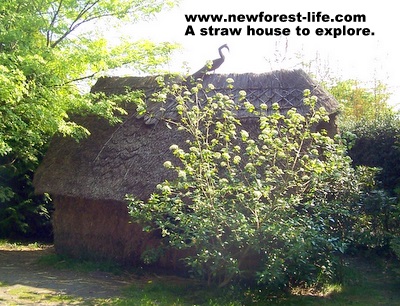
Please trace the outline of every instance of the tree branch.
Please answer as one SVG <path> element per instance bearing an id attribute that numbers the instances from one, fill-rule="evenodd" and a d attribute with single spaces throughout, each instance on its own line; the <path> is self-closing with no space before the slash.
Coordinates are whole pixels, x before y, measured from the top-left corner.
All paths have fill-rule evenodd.
<path id="1" fill-rule="evenodd" d="M 98 73 L 96 71 L 95 73 L 78 78 L 70 80 L 67 81 L 61 84 L 57 85 L 55 85 L 55 87 L 64 86 L 72 83 L 75 82 L 81 81 L 92 78 Z"/>
<path id="2" fill-rule="evenodd" d="M 71 24 L 66 32 L 53 43 L 51 44 L 51 48 L 55 47 L 62 41 L 72 32 L 76 29 L 82 24 L 94 19 L 93 17 L 84 19 L 80 22 L 79 21 L 84 15 L 92 9 L 95 5 L 99 3 L 100 0 L 97 0 L 92 3 L 86 3 L 84 7 L 78 14 Z"/>
<path id="3" fill-rule="evenodd" d="M 56 21 L 58 17 L 61 10 L 62 4 L 63 4 L 63 0 L 60 0 L 58 4 L 58 6 L 56 12 L 55 12 L 53 17 L 50 23 L 49 28 L 49 29 L 46 34 L 47 44 L 47 46 L 50 46 L 51 39 L 52 37 L 52 33 L 51 29 L 53 28 Z"/>
<path id="4" fill-rule="evenodd" d="M 120 12 L 107 13 L 96 15 L 88 16 L 82 20 L 81 20 L 83 16 L 87 13 L 96 5 L 101 1 L 97 0 L 92 3 L 87 3 L 72 22 L 67 31 L 63 34 L 53 43 L 52 43 L 50 47 L 53 48 L 63 41 L 66 37 L 83 24 L 94 20 L 103 18 L 108 17 L 122 17 L 123 15 L 130 14 L 141 9 L 147 5 L 139 5 L 128 11 L 124 13 Z"/>

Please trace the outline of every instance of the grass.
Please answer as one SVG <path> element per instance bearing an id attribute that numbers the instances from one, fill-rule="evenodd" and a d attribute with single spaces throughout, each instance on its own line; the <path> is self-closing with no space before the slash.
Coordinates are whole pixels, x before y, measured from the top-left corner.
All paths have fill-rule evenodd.
<path id="1" fill-rule="evenodd" d="M 42 290 L 38 292 L 36 288 L 32 288 L 25 286 L 17 285 L 8 290 L 8 294 L 13 296 L 16 303 L 18 303 L 14 305 L 32 304 L 34 303 L 39 305 L 54 304 L 60 305 L 60 303 L 70 305 L 78 305 L 82 304 L 85 300 L 78 298 L 58 293 L 56 294 L 47 290 Z"/>
<path id="2" fill-rule="evenodd" d="M 184 283 L 181 279 L 176 279 L 168 277 L 167 279 L 152 280 L 148 280 L 142 286 L 133 285 L 126 288 L 120 297 L 107 300 L 104 304 L 102 300 L 97 300 L 98 305 L 107 305 L 126 306 L 130 305 L 147 306 L 168 306 L 195 305 L 243 305 L 237 300 L 236 293 L 228 289 L 224 290 L 219 290 L 215 288 L 209 288 L 195 281 L 186 280 Z"/>
<path id="3" fill-rule="evenodd" d="M 122 296 L 117 298 L 105 300 L 97 300 L 97 305 L 116 305 L 120 306 L 125 305 L 151 306 L 188 305 L 236 306 L 243 305 L 282 305 L 286 306 L 293 305 L 299 306 L 306 305 L 314 306 L 321 305 L 333 306 L 346 305 L 361 305 L 365 306 L 386 305 L 399 305 L 400 300 L 396 299 L 389 299 L 378 290 L 373 290 L 368 286 L 362 286 L 350 288 L 345 286 L 337 285 L 330 285 L 323 289 L 324 292 L 317 292 L 298 294 L 292 294 L 281 296 L 271 296 L 249 291 L 237 292 L 229 292 L 229 290 L 220 291 L 213 289 L 209 289 L 192 287 L 190 291 L 186 290 L 191 287 L 181 285 L 177 286 L 165 283 L 159 283 L 155 284 L 150 284 L 140 289 L 136 287 L 129 287 Z"/>
<path id="4" fill-rule="evenodd" d="M 220 305 L 221 299 L 218 295 L 222 290 L 214 290 L 206 286 L 202 283 L 194 280 L 165 275 L 163 276 L 148 275 L 141 273 L 136 276 L 140 279 L 132 285 L 128 286 L 122 293 L 120 297 L 115 298 L 86 300 L 85 305 L 158 305 L 166 305 L 170 306 L 175 305 L 203 305 L 210 300 L 214 300 L 218 303 L 213 305 Z M 41 257 L 38 261 L 39 265 L 60 269 L 72 270 L 82 272 L 87 272 L 98 271 L 111 273 L 119 275 L 127 271 L 120 266 L 111 262 L 99 262 L 73 259 L 68 257 L 54 254 L 49 254 Z M 233 295 L 228 290 L 224 290 L 229 296 Z M 223 304 L 228 305 L 224 300 Z M 235 303 L 231 305 L 241 305 Z"/>
<path id="5" fill-rule="evenodd" d="M 80 272 L 86 272 L 99 271 L 106 272 L 118 275 L 123 273 L 123 268 L 119 265 L 113 262 L 109 261 L 100 261 L 80 260 L 74 259 L 67 256 L 60 255 L 54 254 L 42 255 L 38 260 L 38 263 L 43 266 L 47 266 L 52 267 L 58 269 L 65 269 L 72 270 Z"/>
<path id="6" fill-rule="evenodd" d="M 278 296 L 273 296 L 259 290 L 241 290 L 210 288 L 199 282 L 170 277 L 164 277 L 142 280 L 141 284 L 134 284 L 125 289 L 120 297 L 109 299 L 98 299 L 89 305 L 111 305 L 122 306 L 126 305 L 149 306 L 175 306 L 198 305 L 221 306 L 262 305 L 278 305 L 315 306 L 324 305 L 328 306 L 357 305 L 367 306 L 384 305 L 389 306 L 400 305 L 400 296 L 396 291 L 400 283 L 399 279 L 389 274 L 386 280 L 379 285 L 379 275 L 365 275 L 369 272 L 365 270 L 360 271 L 358 265 L 348 267 L 346 284 L 329 284 L 318 290 L 314 288 L 304 289 L 296 288 L 289 294 Z"/>
<path id="7" fill-rule="evenodd" d="M 319 305 L 334 306 L 352 305 L 367 306 L 383 305 L 390 306 L 400 305 L 400 279 L 399 275 L 393 272 L 400 264 L 396 261 L 384 261 L 384 267 L 380 266 L 379 261 L 362 258 L 352 258 L 345 270 L 345 280 L 343 284 L 328 284 L 321 288 L 294 288 L 289 294 L 274 296 L 258 290 L 234 290 L 230 288 L 222 290 L 215 288 L 210 288 L 198 282 L 192 281 L 183 281 L 177 278 L 176 280 L 168 278 L 156 280 L 152 279 L 145 282 L 140 286 L 133 285 L 126 289 L 120 297 L 105 301 L 97 300 L 98 305 L 136 305 L 140 306 L 197 305 L 228 306 L 251 305 L 278 305 L 315 306 Z"/>
<path id="8" fill-rule="evenodd" d="M 347 258 L 347 265 L 344 270 L 344 282 L 340 284 L 332 283 L 320 288 L 295 288 L 289 293 L 277 296 L 262 290 L 230 288 L 223 289 L 211 288 L 198 281 L 167 275 L 156 275 L 144 272 L 139 273 L 131 272 L 132 284 L 125 288 L 118 297 L 100 299 L 73 297 L 44 290 L 38 293 L 28 287 L 10 287 L 5 283 L 0 282 L 0 290 L 5 288 L 19 299 L 42 304 L 89 305 L 87 306 L 102 305 L 172 306 L 195 305 L 224 306 L 255 305 L 282 305 L 311 306 L 324 305 L 328 306 L 357 305 L 369 306 L 382 305 L 388 306 L 400 305 L 400 263 L 395 260 L 389 260 L 379 257 L 370 258 L 366 257 Z M 53 254 L 46 254 L 39 259 L 40 264 L 44 267 L 73 270 L 84 272 L 101 271 L 116 274 L 127 273 L 123 268 L 111 262 L 81 261 Z M 10 249 L 41 249 L 41 245 L 37 244 L 24 245 L 16 243 L 10 244 L 0 240 L 0 246 Z"/>
<path id="9" fill-rule="evenodd" d="M 13 250 L 17 251 L 28 250 L 40 250 L 49 245 L 47 245 L 36 242 L 28 243 L 18 241 L 16 242 L 14 241 L 12 242 L 8 240 L 0 239 L 0 248 L 4 250 Z"/>

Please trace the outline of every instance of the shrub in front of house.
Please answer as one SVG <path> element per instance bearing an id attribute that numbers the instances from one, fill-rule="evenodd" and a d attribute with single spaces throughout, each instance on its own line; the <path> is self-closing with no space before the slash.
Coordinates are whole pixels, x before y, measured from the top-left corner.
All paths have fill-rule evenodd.
<path id="1" fill-rule="evenodd" d="M 146 202 L 128 195 L 130 214 L 134 221 L 142 223 L 146 231 L 160 231 L 164 248 L 189 250 L 188 255 L 182 259 L 192 274 L 222 287 L 236 281 L 245 281 L 279 289 L 301 284 L 312 284 L 337 277 L 337 266 L 348 242 L 348 233 L 354 221 L 351 214 L 352 204 L 359 195 L 362 185 L 357 171 L 352 166 L 345 147 L 339 137 L 331 138 L 323 130 L 319 131 L 314 128 L 321 122 L 329 120 L 327 112 L 322 108 L 316 109 L 316 99 L 307 89 L 304 93 L 304 102 L 309 109 L 308 114 L 301 114 L 294 108 L 282 113 L 277 102 L 270 107 L 262 103 L 256 106 L 246 99 L 246 91 L 239 91 L 240 103 L 235 103 L 230 94 L 214 93 L 212 84 L 206 87 L 196 83 L 185 86 L 175 84 L 167 88 L 163 95 L 175 98 L 178 119 L 168 119 L 167 125 L 188 136 L 186 143 L 177 145 L 172 138 L 170 148 L 175 158 L 164 162 L 166 171 L 174 171 L 176 179 L 162 182 Z M 250 124 L 245 118 L 239 120 L 235 115 L 239 110 L 244 110 L 252 117 L 258 118 Z M 156 259 L 153 250 L 142 255 L 148 259 Z M 227 88 L 233 88 L 232 80 L 228 80 Z"/>

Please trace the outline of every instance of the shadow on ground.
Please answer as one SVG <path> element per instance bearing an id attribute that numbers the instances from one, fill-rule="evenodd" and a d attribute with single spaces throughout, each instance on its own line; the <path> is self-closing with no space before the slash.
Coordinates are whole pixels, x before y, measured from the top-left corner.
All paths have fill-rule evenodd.
<path id="1" fill-rule="evenodd" d="M 16 292 L 28 291 L 35 295 L 46 294 L 75 297 L 79 300 L 102 298 L 102 299 L 115 297 L 121 294 L 121 290 L 132 283 L 125 277 L 121 277 L 108 273 L 95 271 L 88 273 L 66 270 L 59 270 L 39 265 L 37 260 L 42 256 L 54 253 L 53 247 L 47 247 L 36 250 L 4 250 L 0 249 L 0 303 L 7 301 L 16 301 L 18 297 Z"/>

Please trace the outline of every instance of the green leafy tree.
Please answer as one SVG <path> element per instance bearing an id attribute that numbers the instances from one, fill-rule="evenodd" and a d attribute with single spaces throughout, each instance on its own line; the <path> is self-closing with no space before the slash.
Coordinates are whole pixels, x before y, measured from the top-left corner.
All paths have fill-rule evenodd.
<path id="1" fill-rule="evenodd" d="M 139 71 L 150 71 L 167 61 L 170 53 L 174 46 L 168 43 L 156 44 L 146 41 L 135 42 L 128 39 L 110 43 L 104 38 L 104 32 L 100 31 L 100 21 L 107 22 L 109 32 L 114 25 L 128 24 L 150 16 L 173 4 L 173 1 L 140 0 L 42 0 L 38 1 L 12 0 L 2 0 L 0 4 L 0 237 L 16 231 L 23 232 L 27 230 L 27 205 L 32 210 L 47 216 L 43 203 L 48 203 L 45 199 L 34 198 L 30 184 L 32 174 L 52 135 L 59 133 L 80 139 L 90 134 L 86 128 L 77 124 L 71 119 L 73 114 L 92 114 L 106 118 L 113 122 L 117 121 L 116 116 L 124 111 L 119 104 L 120 99 L 90 94 L 83 94 L 82 87 L 85 83 L 115 68 L 126 66 Z M 136 100 L 141 97 L 130 94 L 129 100 Z"/>
<path id="2" fill-rule="evenodd" d="M 342 109 L 342 121 L 348 122 L 349 121 L 366 121 L 379 120 L 393 113 L 392 109 L 387 103 L 390 96 L 387 90 L 386 85 L 381 82 L 377 81 L 372 89 L 365 88 L 358 80 L 346 80 L 344 81 L 337 81 L 333 87 L 332 85 L 329 89 L 332 94 L 340 104 Z"/>
<path id="3" fill-rule="evenodd" d="M 165 161 L 164 166 L 176 173 L 176 180 L 160 182 L 156 190 L 146 202 L 129 196 L 129 210 L 134 220 L 145 224 L 147 230 L 160 230 L 167 247 L 191 250 L 191 255 L 183 260 L 194 274 L 223 287 L 235 279 L 249 279 L 273 287 L 280 288 L 299 283 L 310 283 L 335 276 L 335 256 L 344 252 L 351 223 L 351 203 L 359 193 L 360 185 L 357 174 L 351 166 L 351 161 L 339 139 L 332 139 L 323 131 L 316 131 L 312 128 L 322 120 L 329 120 L 325 109 L 315 109 L 316 98 L 306 91 L 304 101 L 310 108 L 309 115 L 301 115 L 293 108 L 285 114 L 280 112 L 278 103 L 273 104 L 271 114 L 263 103 L 257 111 L 251 102 L 246 100 L 246 93 L 241 90 L 242 106 L 253 116 L 259 117 L 257 130 L 246 130 L 246 124 L 235 116 L 238 106 L 228 94 L 212 93 L 213 86 L 203 89 L 201 83 L 188 88 L 173 85 L 169 93 L 176 100 L 179 119 L 168 123 L 176 126 L 177 130 L 187 135 L 186 145 L 171 144 L 170 148 L 176 160 Z"/>

